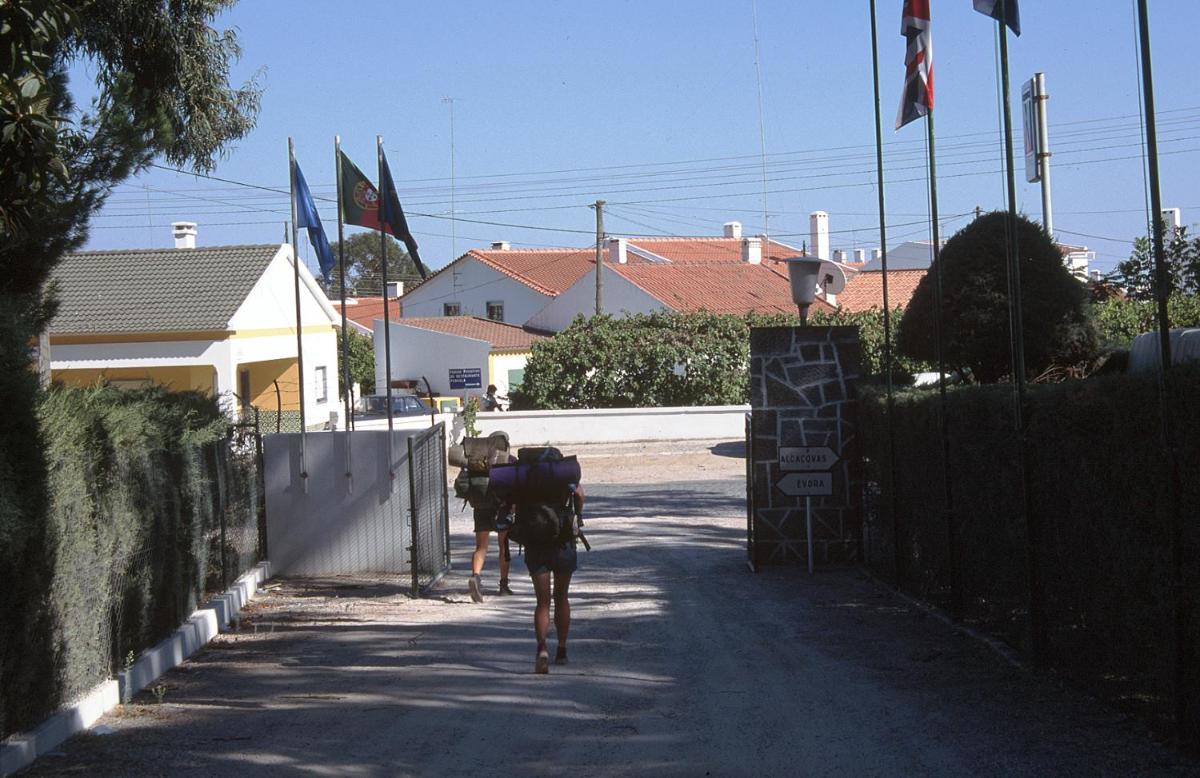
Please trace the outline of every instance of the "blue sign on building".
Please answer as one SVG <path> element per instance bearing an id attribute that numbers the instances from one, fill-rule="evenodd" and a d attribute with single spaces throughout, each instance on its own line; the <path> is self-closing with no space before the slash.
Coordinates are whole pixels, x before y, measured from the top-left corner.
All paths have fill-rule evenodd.
<path id="1" fill-rule="evenodd" d="M 481 368 L 449 368 L 449 384 L 451 389 L 462 389 L 481 388 Z"/>

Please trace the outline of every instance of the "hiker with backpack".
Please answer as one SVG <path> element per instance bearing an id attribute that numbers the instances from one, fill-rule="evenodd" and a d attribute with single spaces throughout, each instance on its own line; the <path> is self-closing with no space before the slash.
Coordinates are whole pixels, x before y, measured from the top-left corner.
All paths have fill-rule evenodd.
<path id="1" fill-rule="evenodd" d="M 500 596 L 514 594 L 509 585 L 509 569 L 511 557 L 506 533 L 511 523 L 511 504 L 489 489 L 489 476 L 493 467 L 517 461 L 510 455 L 508 435 L 503 432 L 495 432 L 485 438 L 469 437 L 449 449 L 449 462 L 462 468 L 454 482 L 455 494 L 472 507 L 474 524 L 475 548 L 472 557 L 472 574 L 468 581 L 468 590 L 473 602 L 482 602 L 484 597 L 482 575 L 492 531 L 498 535 L 500 580 L 497 592 Z"/>
<path id="2" fill-rule="evenodd" d="M 581 531 L 584 494 L 580 484 L 580 469 L 575 456 L 565 457 L 555 447 L 519 449 L 516 464 L 496 466 L 492 469 L 490 491 L 514 506 L 514 519 L 509 536 L 524 547 L 525 563 L 533 582 L 536 598 L 534 621 L 536 641 L 535 673 L 543 674 L 549 672 L 548 636 L 552 601 L 557 641 L 555 664 L 567 664 L 567 641 L 570 623 L 569 584 L 577 566 L 576 540 L 587 542 Z"/>

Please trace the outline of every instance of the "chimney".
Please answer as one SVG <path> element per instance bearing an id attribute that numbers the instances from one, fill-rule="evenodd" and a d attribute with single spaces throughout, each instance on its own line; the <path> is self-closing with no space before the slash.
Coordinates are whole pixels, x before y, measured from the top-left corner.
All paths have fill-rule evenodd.
<path id="1" fill-rule="evenodd" d="M 865 249 L 854 249 L 853 254 L 853 259 L 856 264 L 861 264 L 865 263 L 866 259 L 866 253 Z"/>
<path id="2" fill-rule="evenodd" d="M 510 243 L 507 241 L 494 241 L 491 245 L 491 249 L 494 250 L 505 251 L 510 250 Z"/>
<path id="3" fill-rule="evenodd" d="M 1161 212 L 1161 216 L 1162 220 L 1165 224 L 1165 228 L 1168 240 L 1173 233 L 1181 224 L 1181 208 L 1164 208 Z"/>
<path id="4" fill-rule="evenodd" d="M 609 238 L 608 243 L 608 254 L 609 252 L 608 262 L 616 264 L 627 264 L 627 238 Z"/>
<path id="5" fill-rule="evenodd" d="M 729 238 L 740 239 L 742 236 L 742 224 L 737 221 L 730 221 L 723 224 L 724 237 Z"/>
<path id="6" fill-rule="evenodd" d="M 387 285 L 386 294 L 389 299 L 393 299 L 401 297 L 403 294 L 403 290 L 404 286 L 403 282 L 395 281 L 397 282 L 389 281 Z"/>
<path id="7" fill-rule="evenodd" d="M 872 260 L 878 260 L 882 259 L 883 255 L 882 249 L 877 248 L 872 250 Z"/>
<path id="8" fill-rule="evenodd" d="M 197 225 L 193 222 L 181 222 L 172 223 L 174 241 L 176 249 L 194 249 L 196 246 Z"/>
<path id="9" fill-rule="evenodd" d="M 829 236 L 828 213 L 823 211 L 815 211 L 810 214 L 810 239 L 809 243 L 810 255 L 822 259 L 830 258 L 829 249 Z"/>
<path id="10" fill-rule="evenodd" d="M 845 264 L 847 258 L 847 254 L 845 250 L 835 250 L 832 257 L 833 261 Z"/>
<path id="11" fill-rule="evenodd" d="M 762 236 L 741 238 L 742 261 L 749 264 L 761 264 L 762 260 L 762 249 L 763 243 Z"/>

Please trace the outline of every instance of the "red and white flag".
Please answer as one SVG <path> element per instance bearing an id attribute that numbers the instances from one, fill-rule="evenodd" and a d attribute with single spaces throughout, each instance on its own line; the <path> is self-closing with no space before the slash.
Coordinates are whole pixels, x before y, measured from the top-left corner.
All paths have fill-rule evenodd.
<path id="1" fill-rule="evenodd" d="M 930 0 L 904 0 L 901 34 L 907 38 L 905 85 L 897 118 L 896 129 L 928 113 L 934 105 L 933 87 L 932 44 L 930 25 Z"/>

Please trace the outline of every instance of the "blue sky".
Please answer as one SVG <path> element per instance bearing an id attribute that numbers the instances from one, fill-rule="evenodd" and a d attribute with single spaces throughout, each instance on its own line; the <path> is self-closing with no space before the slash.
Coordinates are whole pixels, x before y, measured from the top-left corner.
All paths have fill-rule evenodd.
<path id="1" fill-rule="evenodd" d="M 607 200 L 605 230 L 612 234 L 714 235 L 728 219 L 742 220 L 747 233 L 762 232 L 764 204 L 754 17 L 757 11 L 770 235 L 797 245 L 806 237 L 810 210 L 829 211 L 833 248 L 870 248 L 878 245 L 869 24 L 866 0 L 723 2 L 341 2 L 244 0 L 219 20 L 238 30 L 244 54 L 234 71 L 238 81 L 263 68 L 264 99 L 257 130 L 231 148 L 212 175 L 234 181 L 287 190 L 287 136 L 318 199 L 332 241 L 335 237 L 333 136 L 364 170 L 374 171 L 374 136 L 382 134 L 394 176 L 427 265 L 442 267 L 457 253 L 501 239 L 518 246 L 586 245 L 594 228 L 593 200 Z M 1020 208 L 1040 220 L 1039 186 L 1022 182 L 1019 86 L 1037 70 L 1047 73 L 1056 231 L 1061 242 L 1086 245 L 1097 252 L 1097 269 L 1110 270 L 1144 229 L 1146 200 L 1141 156 L 1134 0 L 1022 2 L 1023 36 L 1010 39 Z M 946 237 L 964 225 L 973 208 L 1004 208 L 993 22 L 971 10 L 971 0 L 936 0 L 932 8 L 940 207 Z M 164 170 L 152 170 L 119 188 L 94 224 L 89 248 L 170 246 L 170 221 L 197 221 L 200 245 L 278 242 L 288 215 L 287 196 Z M 1200 97 L 1194 95 L 1200 6 L 1195 0 L 1153 0 L 1150 5 L 1164 206 L 1181 206 L 1186 224 L 1200 221 Z M 928 237 L 923 125 L 892 131 L 903 78 L 904 39 L 899 35 L 900 0 L 879 0 L 880 59 L 890 242 Z M 454 99 L 454 207 L 451 182 L 450 103 Z M 81 93 L 88 87 L 82 65 L 73 74 Z"/>

